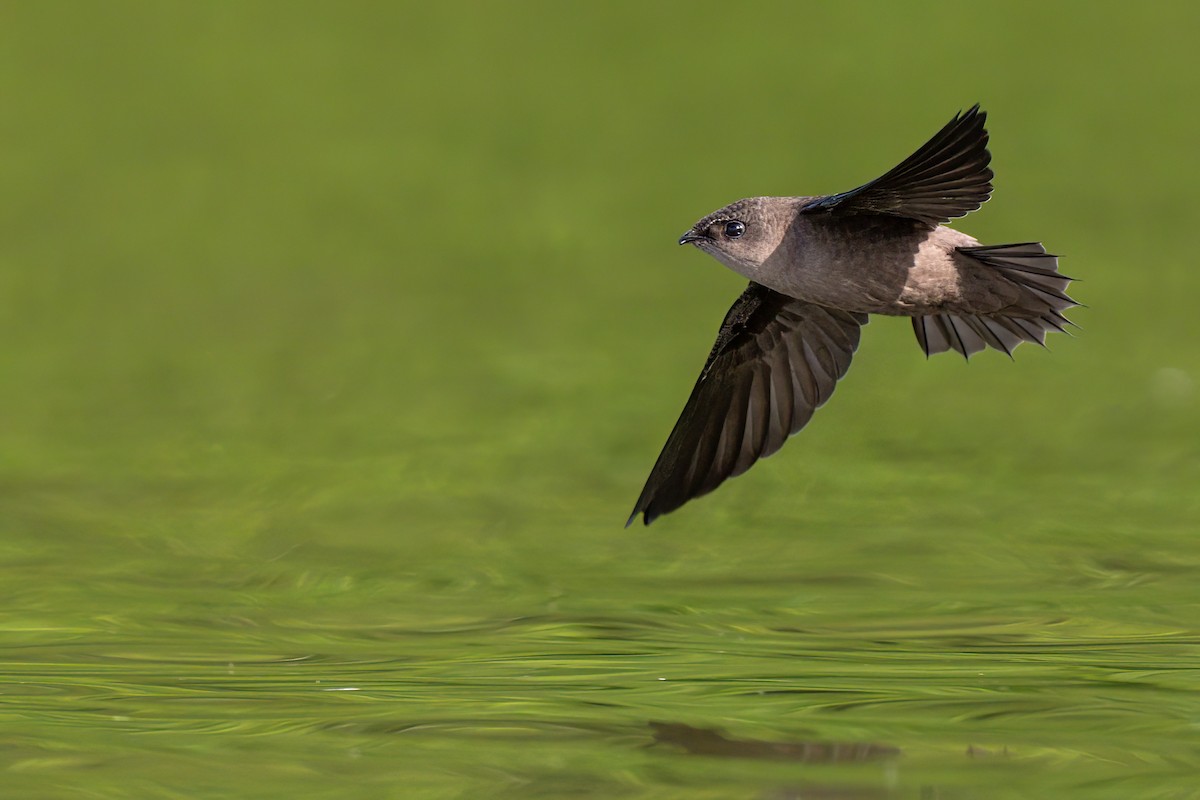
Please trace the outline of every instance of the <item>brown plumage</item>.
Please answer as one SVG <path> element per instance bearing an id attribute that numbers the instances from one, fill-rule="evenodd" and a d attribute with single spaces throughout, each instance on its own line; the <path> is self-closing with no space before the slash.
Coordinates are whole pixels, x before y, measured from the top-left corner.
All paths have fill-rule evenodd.
<path id="1" fill-rule="evenodd" d="M 848 192 L 824 197 L 758 197 L 741 200 L 702 218 L 679 241 L 693 244 L 752 282 L 726 316 L 704 368 L 637 501 L 627 524 L 641 514 L 647 524 L 748 469 L 756 460 L 772 454 L 805 425 L 846 372 L 869 313 L 910 316 L 918 342 L 927 355 L 954 349 L 965 357 L 991 346 L 1009 355 L 1023 341 L 1043 344 L 1046 333 L 1070 324 L 1061 312 L 1076 304 L 1065 294 L 1070 279 L 1057 272 L 1057 259 L 1038 242 L 989 246 L 942 224 L 978 209 L 992 192 L 986 116 L 977 105 L 952 120 L 913 155 L 881 177 Z"/>

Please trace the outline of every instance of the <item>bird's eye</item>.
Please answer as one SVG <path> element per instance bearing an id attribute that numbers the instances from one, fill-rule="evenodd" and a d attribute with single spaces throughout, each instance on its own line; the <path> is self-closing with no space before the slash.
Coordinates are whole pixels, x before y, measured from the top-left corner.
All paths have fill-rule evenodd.
<path id="1" fill-rule="evenodd" d="M 727 238 L 734 239 L 741 237 L 745 233 L 746 227 L 741 221 L 733 220 L 725 223 L 724 228 L 724 233 Z"/>

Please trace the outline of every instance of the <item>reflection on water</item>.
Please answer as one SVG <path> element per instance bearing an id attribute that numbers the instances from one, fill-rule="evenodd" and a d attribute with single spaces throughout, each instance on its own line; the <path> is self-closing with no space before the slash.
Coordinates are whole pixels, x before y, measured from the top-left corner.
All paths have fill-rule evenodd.
<path id="1" fill-rule="evenodd" d="M 892 746 L 873 743 L 793 742 L 772 742 L 750 739 L 731 739 L 714 729 L 698 728 L 679 723 L 650 722 L 649 725 L 657 742 L 676 745 L 693 755 L 759 759 L 779 759 L 811 764 L 832 764 L 868 761 L 898 755 L 900 750 Z"/>

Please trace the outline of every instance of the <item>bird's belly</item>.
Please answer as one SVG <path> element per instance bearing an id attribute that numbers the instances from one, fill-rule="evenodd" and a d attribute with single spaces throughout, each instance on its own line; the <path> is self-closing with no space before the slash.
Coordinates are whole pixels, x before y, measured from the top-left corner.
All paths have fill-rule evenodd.
<path id="1" fill-rule="evenodd" d="M 892 315 L 920 315 L 956 307 L 964 301 L 963 270 L 969 268 L 966 257 L 956 252 L 955 247 L 977 245 L 976 239 L 952 229 L 941 227 L 918 236 L 899 237 L 862 246 L 849 242 L 814 237 L 791 255 L 785 268 L 771 270 L 758 281 L 777 291 L 821 305 L 851 311 Z"/>

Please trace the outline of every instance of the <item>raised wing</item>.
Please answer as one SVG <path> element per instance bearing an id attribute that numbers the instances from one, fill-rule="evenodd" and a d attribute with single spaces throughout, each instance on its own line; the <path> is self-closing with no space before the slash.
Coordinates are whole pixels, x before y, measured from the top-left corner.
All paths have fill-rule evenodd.
<path id="1" fill-rule="evenodd" d="M 860 340 L 860 327 L 867 322 L 867 315 L 823 307 L 785 296 L 752 282 L 729 310 L 701 374 L 644 487 L 626 526 L 642 513 L 645 524 L 716 488 L 725 480 L 745 472 L 758 459 L 775 453 L 789 436 L 799 431 L 832 393 L 838 380 L 845 374 Z"/>
<path id="2" fill-rule="evenodd" d="M 989 166 L 991 157 L 987 148 L 988 134 L 985 128 L 986 115 L 977 104 L 966 112 L 957 115 L 931 139 L 903 162 L 879 178 L 850 191 L 817 199 L 804 208 L 804 213 L 881 214 L 910 218 L 934 226 L 977 210 L 990 196 L 993 173 Z"/>

